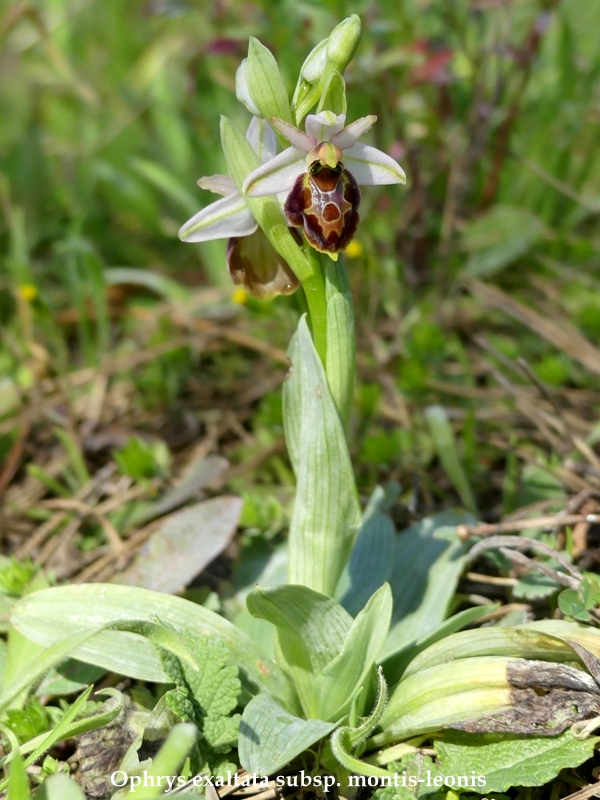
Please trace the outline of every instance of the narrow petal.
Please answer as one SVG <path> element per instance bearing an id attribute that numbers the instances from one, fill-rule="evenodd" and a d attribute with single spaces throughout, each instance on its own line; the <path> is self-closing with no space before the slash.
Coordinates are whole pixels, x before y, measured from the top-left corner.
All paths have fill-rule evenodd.
<path id="1" fill-rule="evenodd" d="M 243 186 L 243 191 L 251 197 L 255 197 L 284 192 L 290 189 L 298 175 L 306 170 L 306 157 L 304 152 L 295 146 L 287 149 L 265 164 L 261 165 L 248 176 Z"/>
<path id="2" fill-rule="evenodd" d="M 315 115 L 308 115 L 306 122 L 306 130 L 311 136 L 315 138 L 316 144 L 325 141 L 329 141 L 331 137 L 341 131 L 344 125 L 346 116 L 345 114 L 336 115 L 329 111 L 325 111 Z"/>
<path id="3" fill-rule="evenodd" d="M 276 129 L 294 146 L 307 153 L 317 144 L 317 140 L 313 137 L 281 119 L 273 117 L 270 121 Z"/>
<path id="4" fill-rule="evenodd" d="M 352 147 L 373 125 L 377 119 L 376 115 L 371 115 L 356 120 L 344 128 L 339 132 L 331 136 L 330 141 L 342 150 Z"/>
<path id="5" fill-rule="evenodd" d="M 344 164 L 346 168 L 353 176 L 359 185 L 376 185 L 402 183 L 406 183 L 406 176 L 403 170 L 395 160 L 383 152 L 371 146 L 358 143 L 344 152 Z"/>
<path id="6" fill-rule="evenodd" d="M 233 193 L 236 189 L 235 185 L 231 177 L 225 175 L 215 174 L 215 175 L 203 177 L 198 180 L 197 183 L 200 188 L 211 191 L 214 193 L 226 196 Z"/>
<path id="7" fill-rule="evenodd" d="M 256 230 L 257 224 L 240 194 L 236 192 L 229 196 L 219 199 L 202 210 L 184 224 L 178 234 L 180 239 L 187 242 L 197 242 L 215 239 L 247 236 Z"/>
<path id="8" fill-rule="evenodd" d="M 259 157 L 262 164 L 271 159 L 276 155 L 277 141 L 275 135 L 270 125 L 265 119 L 253 116 L 246 133 L 246 138 Z"/>

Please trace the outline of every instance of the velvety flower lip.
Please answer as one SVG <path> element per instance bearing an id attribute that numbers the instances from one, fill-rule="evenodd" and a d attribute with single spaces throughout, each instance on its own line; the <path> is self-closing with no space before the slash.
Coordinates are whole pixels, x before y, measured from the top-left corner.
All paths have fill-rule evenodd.
<path id="1" fill-rule="evenodd" d="M 248 236 L 255 232 L 258 226 L 243 197 L 236 188 L 232 179 L 226 175 L 215 175 L 201 178 L 197 184 L 202 188 L 223 195 L 222 199 L 215 201 L 197 213 L 181 227 L 178 234 L 180 239 L 186 242 L 201 242 L 215 239 Z M 267 162 L 274 157 L 276 150 L 276 137 L 266 120 L 253 117 L 246 133 L 246 138 L 263 162 Z"/>
<path id="2" fill-rule="evenodd" d="M 292 144 L 289 148 L 265 162 L 248 176 L 243 186 L 243 192 L 252 197 L 283 193 L 290 190 L 298 176 L 307 171 L 309 165 L 307 157 L 319 143 L 329 142 L 343 152 L 343 164 L 359 185 L 376 185 L 406 183 L 405 172 L 394 159 L 377 148 L 363 144 L 359 140 L 373 125 L 377 118 L 373 115 L 358 119 L 344 127 L 345 114 L 336 115 L 326 110 L 315 115 L 307 115 L 305 132 L 282 120 L 272 117 L 271 124 Z"/>

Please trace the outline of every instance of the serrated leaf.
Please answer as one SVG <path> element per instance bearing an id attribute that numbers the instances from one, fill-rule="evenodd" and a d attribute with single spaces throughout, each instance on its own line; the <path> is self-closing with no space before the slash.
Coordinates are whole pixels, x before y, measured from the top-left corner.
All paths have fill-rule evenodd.
<path id="1" fill-rule="evenodd" d="M 166 702 L 182 721 L 193 723 L 198 730 L 198 745 L 203 764 L 212 770 L 218 755 L 230 752 L 237 739 L 240 715 L 231 715 L 237 705 L 241 688 L 237 667 L 227 664 L 229 653 L 222 643 L 204 636 L 180 635 L 194 658 L 197 669 L 192 668 L 172 653 L 159 647 L 159 653 L 165 671 L 177 687 L 166 694 Z"/>
<path id="2" fill-rule="evenodd" d="M 515 599 L 520 600 L 528 600 L 541 599 L 549 597 L 556 593 L 560 585 L 551 578 L 541 573 L 531 572 L 523 576 L 512 588 L 512 594 Z"/>
<path id="3" fill-rule="evenodd" d="M 523 786 L 527 787 L 540 786 L 554 779 L 563 768 L 575 768 L 593 756 L 596 744 L 600 741 L 600 736 L 577 740 L 569 729 L 557 737 L 505 737 L 497 735 L 474 735 L 446 732 L 443 741 L 438 741 L 434 744 L 444 775 L 471 774 L 471 770 L 485 777 L 486 783 L 479 793 L 502 792 L 512 787 Z"/>
<path id="4" fill-rule="evenodd" d="M 297 483 L 297 489 L 289 537 L 288 582 L 301 584 L 328 595 L 333 594 L 355 539 L 361 518 L 353 472 L 342 423 L 329 388 L 322 363 L 316 351 L 307 326 L 306 317 L 302 317 L 289 349 L 292 371 L 283 391 L 285 433 Z"/>
<path id="5" fill-rule="evenodd" d="M 252 774 L 263 775 L 271 775 L 279 770 L 293 759 L 332 731 L 337 723 L 313 719 L 305 720 L 292 715 L 272 697 L 264 693 L 253 698 L 244 710 L 240 724 L 239 737 L 239 755 L 242 766 Z"/>

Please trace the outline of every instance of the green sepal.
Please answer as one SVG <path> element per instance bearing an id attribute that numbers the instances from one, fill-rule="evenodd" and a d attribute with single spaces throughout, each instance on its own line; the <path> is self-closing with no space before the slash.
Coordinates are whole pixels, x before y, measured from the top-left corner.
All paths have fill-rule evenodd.
<path id="1" fill-rule="evenodd" d="M 273 195 L 255 198 L 244 195 L 245 203 L 275 249 L 287 262 L 301 282 L 311 279 L 313 272 L 310 264 L 290 233 L 282 210 Z M 260 165 L 260 159 L 242 133 L 227 117 L 221 116 L 221 141 L 227 164 L 228 172 L 241 193 L 245 178 Z"/>
<path id="2" fill-rule="evenodd" d="M 290 110 L 289 97 L 278 66 L 273 54 L 259 41 L 255 37 L 250 37 L 249 42 L 248 57 L 245 65 L 245 77 L 247 88 L 253 104 L 264 118 L 268 120 L 272 117 L 276 117 L 290 123 L 293 122 Z"/>

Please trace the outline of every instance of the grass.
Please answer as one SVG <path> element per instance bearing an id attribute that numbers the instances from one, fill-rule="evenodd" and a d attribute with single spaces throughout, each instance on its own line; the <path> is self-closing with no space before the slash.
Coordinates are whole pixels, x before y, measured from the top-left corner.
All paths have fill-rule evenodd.
<path id="1" fill-rule="evenodd" d="M 245 496 L 243 552 L 251 551 L 265 531 L 270 542 L 285 531 L 293 481 L 282 443 L 280 386 L 285 374 L 284 352 L 303 304 L 300 297 L 236 303 L 224 263 L 224 242 L 184 246 L 176 239 L 177 228 L 209 198 L 194 185 L 198 177 L 225 169 L 218 141 L 218 112 L 245 128 L 247 114 L 234 97 L 234 75 L 252 34 L 274 51 L 291 89 L 304 55 L 341 18 L 354 11 L 363 17 L 364 33 L 358 56 L 348 72 L 349 119 L 376 112 L 375 144 L 401 160 L 410 179 L 407 191 L 364 190 L 357 243 L 346 263 L 357 304 L 359 371 L 351 443 L 360 491 L 366 499 L 377 482 L 396 481 L 403 487 L 393 513 L 399 526 L 432 511 L 465 504 L 492 523 L 504 515 L 559 508 L 577 495 L 593 498 L 599 489 L 600 245 L 597 223 L 600 206 L 600 52 L 597 46 L 600 6 L 587 0 L 455 0 L 304 3 L 233 2 L 219 5 L 164 0 L 49 0 L 43 3 L 6 3 L 0 7 L 0 483 L 4 553 L 34 560 L 60 579 L 108 579 L 123 568 L 153 528 L 147 505 L 184 477 L 195 462 L 212 452 L 227 456 L 232 466 L 212 487 Z M 217 589 L 230 577 L 226 560 L 211 567 L 207 583 Z"/>

